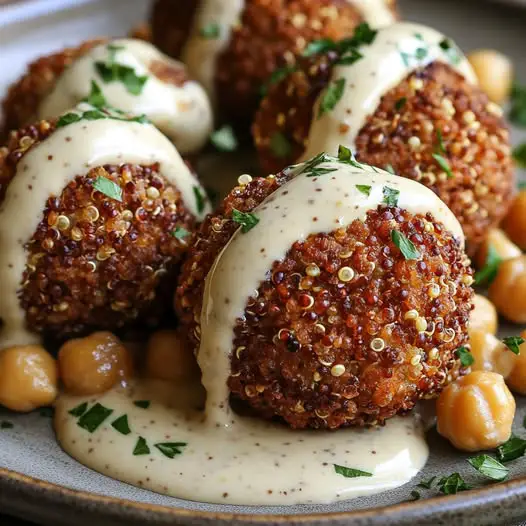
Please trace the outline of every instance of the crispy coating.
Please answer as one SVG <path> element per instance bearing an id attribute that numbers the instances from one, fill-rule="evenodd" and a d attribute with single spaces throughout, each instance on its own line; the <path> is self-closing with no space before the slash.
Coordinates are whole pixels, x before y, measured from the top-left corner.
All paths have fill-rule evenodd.
<path id="1" fill-rule="evenodd" d="M 303 51 L 309 42 L 322 38 L 338 39 L 351 35 L 357 25 L 363 21 L 360 12 L 348 0 L 246 0 L 246 4 L 238 25 L 234 27 L 229 45 L 219 57 L 216 70 L 216 86 L 218 105 L 221 109 L 224 118 L 231 122 L 248 126 L 258 104 L 262 87 L 276 68 L 295 63 L 295 56 Z M 153 42 L 162 50 L 175 57 L 179 56 L 188 37 L 198 4 L 195 0 L 157 0 L 152 10 L 151 21 Z M 394 1 L 392 8 L 395 12 Z"/>
<path id="2" fill-rule="evenodd" d="M 506 213 L 513 193 L 513 168 L 510 153 L 509 132 L 499 110 L 480 89 L 469 84 L 449 66 L 441 63 L 433 63 L 424 68 L 417 70 L 384 95 L 374 114 L 370 116 L 358 134 L 355 153 L 358 160 L 376 166 L 393 168 L 396 173 L 423 183 L 439 195 L 461 222 L 467 238 L 470 254 L 481 243 L 490 228 L 496 226 Z M 271 89 L 269 95 L 262 102 L 254 123 L 253 132 L 262 165 L 269 171 L 276 171 L 293 162 L 303 153 L 309 133 L 315 100 L 329 81 L 333 64 L 338 55 L 333 52 L 326 55 L 302 60 L 299 69 Z M 452 178 L 445 172 L 433 156 L 436 152 L 446 158 L 451 169 Z M 286 141 L 288 148 L 275 148 L 276 137 Z"/>
<path id="3" fill-rule="evenodd" d="M 146 166 L 130 165 L 95 167 L 71 181 L 58 196 L 50 196 L 42 206 L 42 219 L 32 237 L 26 245 L 27 263 L 20 285 L 20 302 L 25 311 L 28 327 L 46 336 L 59 339 L 98 329 L 116 330 L 131 323 L 154 325 L 169 311 L 171 300 L 167 293 L 174 284 L 178 264 L 187 247 L 187 241 L 170 235 L 179 227 L 190 231 L 195 228 L 195 220 L 182 201 L 180 191 L 165 180 L 159 170 L 159 164 Z M 41 121 L 40 123 L 12 133 L 7 147 L 0 149 L 0 202 L 4 197 L 9 183 L 16 175 L 16 166 L 29 150 L 54 132 L 55 121 Z M 122 189 L 122 202 L 110 198 L 93 188 L 97 177 L 108 177 Z"/>
<path id="4" fill-rule="evenodd" d="M 409 411 L 420 398 L 434 398 L 451 379 L 464 372 L 454 354 L 455 350 L 467 341 L 466 331 L 472 296 L 469 262 L 457 242 L 430 214 L 414 216 L 403 209 L 380 207 L 369 212 L 365 222 L 359 220 L 327 234 L 315 234 L 293 245 L 282 260 L 275 262 L 254 296 L 247 299 L 245 315 L 237 320 L 232 348 L 229 387 L 235 399 L 243 401 L 264 418 L 279 417 L 294 428 L 336 428 L 344 426 L 378 424 L 395 415 Z M 279 174 L 275 177 L 254 180 L 246 186 L 236 187 L 215 214 L 207 218 L 199 231 L 182 270 L 175 301 L 185 334 L 189 336 L 192 346 L 197 350 L 204 281 L 215 259 L 238 227 L 231 219 L 232 209 L 249 212 L 286 180 L 288 175 Z M 390 239 L 394 224 L 415 244 L 422 255 L 418 260 L 406 260 Z M 353 268 L 355 277 L 345 282 L 339 272 L 343 267 Z"/>

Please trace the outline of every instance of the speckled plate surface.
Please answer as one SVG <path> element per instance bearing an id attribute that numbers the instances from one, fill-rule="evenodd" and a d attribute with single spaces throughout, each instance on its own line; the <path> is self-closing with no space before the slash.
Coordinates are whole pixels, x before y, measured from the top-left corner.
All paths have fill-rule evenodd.
<path id="1" fill-rule="evenodd" d="M 127 485 L 99 474 L 81 465 L 62 452 L 55 441 L 49 417 L 40 414 L 16 415 L 0 410 L 0 419 L 13 421 L 14 429 L 0 430 L 0 512 L 13 514 L 42 524 L 91 526 L 184 524 L 188 525 L 212 523 L 241 525 L 258 524 L 268 525 L 293 523 L 355 526 L 427 524 L 482 525 L 508 525 L 526 519 L 526 457 L 512 463 L 509 482 L 487 486 L 465 460 L 466 456 L 456 451 L 433 430 L 429 432 L 430 458 L 423 472 L 415 480 L 394 491 L 326 506 L 322 505 L 283 507 L 246 507 L 204 504 L 167 497 Z M 0 92 L 21 73 L 27 61 L 37 56 L 89 37 L 107 34 L 123 34 L 144 17 L 148 6 L 146 0 L 114 0 L 110 3 L 99 0 L 65 1 L 45 0 L 40 2 L 38 19 L 29 8 L 0 13 Z M 518 77 L 526 83 L 525 24 L 526 10 L 473 0 L 399 0 L 406 19 L 429 23 L 451 36 L 466 50 L 482 47 L 496 48 L 511 56 L 516 64 Z M 220 157 L 206 154 L 197 167 L 208 183 L 224 193 L 242 172 L 257 173 L 257 166 L 250 153 Z M 411 493 L 420 479 L 449 474 L 458 471 L 478 489 L 449 497 L 437 497 L 435 490 L 421 490 L 422 500 L 409 502 Z M 526 398 L 519 398 L 515 432 L 526 438 L 522 423 L 526 413 Z M 516 333 L 524 327 L 501 326 L 502 335 Z M 526 134 L 514 131 L 514 142 L 526 141 Z M 58 9 L 60 3 L 70 5 L 67 10 Z"/>

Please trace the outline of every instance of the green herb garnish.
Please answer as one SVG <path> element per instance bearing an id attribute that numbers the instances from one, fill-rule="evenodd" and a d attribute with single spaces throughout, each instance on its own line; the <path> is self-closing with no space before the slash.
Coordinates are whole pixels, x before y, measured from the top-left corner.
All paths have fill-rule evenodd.
<path id="1" fill-rule="evenodd" d="M 261 91 L 261 95 L 264 96 L 268 93 L 270 87 L 276 84 L 278 84 L 292 73 L 298 70 L 297 64 L 293 66 L 285 66 L 277 69 L 271 74 L 266 83 L 262 86 Z"/>
<path id="2" fill-rule="evenodd" d="M 78 114 L 74 113 L 69 113 L 62 115 L 58 120 L 56 126 L 56 128 L 60 128 L 79 121 L 82 119 L 82 116 Z"/>
<path id="3" fill-rule="evenodd" d="M 83 120 L 92 120 L 111 119 L 126 122 L 135 122 L 143 124 L 150 122 L 145 115 L 135 116 L 127 116 L 123 111 L 108 107 L 103 108 L 96 108 L 79 113 L 73 113 L 73 112 L 62 115 L 57 121 L 56 128 L 60 128 Z"/>
<path id="4" fill-rule="evenodd" d="M 372 187 L 368 185 L 355 185 L 355 186 L 359 191 L 367 196 L 369 196 L 371 192 Z"/>
<path id="5" fill-rule="evenodd" d="M 488 251 L 485 264 L 483 268 L 475 273 L 474 279 L 475 285 L 481 285 L 485 283 L 490 284 L 495 278 L 502 260 L 493 246 L 494 245 L 488 244 Z"/>
<path id="6" fill-rule="evenodd" d="M 486 454 L 482 454 L 475 457 L 468 458 L 467 460 L 475 469 L 488 478 L 499 481 L 505 479 L 510 470 L 494 458 Z"/>
<path id="7" fill-rule="evenodd" d="M 526 341 L 524 338 L 516 336 L 510 336 L 512 337 L 507 337 L 503 339 L 503 342 L 509 350 L 513 352 L 514 354 L 519 355 L 520 353 L 520 345 L 521 345 Z"/>
<path id="8" fill-rule="evenodd" d="M 1 421 L 0 422 L 0 429 L 10 429 L 14 428 L 14 424 L 10 421 L 3 420 Z"/>
<path id="9" fill-rule="evenodd" d="M 395 108 L 398 112 L 399 111 L 405 106 L 407 102 L 407 98 L 406 97 L 402 97 L 395 102 Z"/>
<path id="10" fill-rule="evenodd" d="M 469 350 L 466 347 L 462 346 L 457 349 L 456 350 L 455 352 L 460 361 L 461 365 L 465 367 L 471 366 L 474 362 L 475 360 L 473 356 Z"/>
<path id="11" fill-rule="evenodd" d="M 338 154 L 338 160 L 341 162 L 363 170 L 363 166 L 356 160 L 354 155 L 351 149 L 342 145 L 339 145 Z"/>
<path id="12" fill-rule="evenodd" d="M 125 414 L 114 420 L 111 424 L 111 426 L 120 433 L 124 435 L 127 435 L 131 433 L 131 432 L 128 421 L 128 416 Z"/>
<path id="13" fill-rule="evenodd" d="M 232 220 L 237 224 L 241 225 L 241 229 L 243 233 L 247 233 L 259 223 L 259 218 L 255 214 L 251 213 L 247 213 L 239 211 L 240 210 L 233 209 L 232 214 Z"/>
<path id="14" fill-rule="evenodd" d="M 210 136 L 210 140 L 217 150 L 225 152 L 230 152 L 235 151 L 238 147 L 238 141 L 231 126 L 226 125 L 213 132 Z"/>
<path id="15" fill-rule="evenodd" d="M 138 400 L 133 402 L 135 406 L 136 406 L 143 409 L 147 409 L 150 407 L 151 403 L 151 401 L 149 400 Z"/>
<path id="16" fill-rule="evenodd" d="M 88 408 L 88 403 L 84 402 L 69 411 L 69 414 L 74 415 L 72 416 L 78 417 L 82 416 L 87 410 Z"/>
<path id="17" fill-rule="evenodd" d="M 91 433 L 93 433 L 113 412 L 113 410 L 105 407 L 99 403 L 96 403 L 86 412 L 78 419 L 77 425 Z"/>
<path id="18" fill-rule="evenodd" d="M 174 237 L 177 239 L 182 240 L 186 238 L 190 235 L 190 232 L 186 229 L 182 227 L 178 227 L 173 231 L 171 233 L 172 237 Z"/>
<path id="19" fill-rule="evenodd" d="M 423 480 L 418 483 L 417 486 L 420 487 L 427 489 L 431 489 L 433 483 L 436 479 L 438 477 L 434 476 L 427 480 L 428 481 Z"/>
<path id="20" fill-rule="evenodd" d="M 200 29 L 200 33 L 199 31 L 200 36 L 206 39 L 215 39 L 219 38 L 220 34 L 220 26 L 219 24 L 215 22 L 211 22 Z"/>
<path id="21" fill-rule="evenodd" d="M 292 151 L 292 147 L 290 142 L 284 134 L 280 132 L 275 132 L 270 139 L 270 148 L 274 157 L 279 158 L 286 158 L 290 156 Z"/>
<path id="22" fill-rule="evenodd" d="M 452 64 L 458 65 L 461 61 L 462 56 L 459 50 L 454 42 L 447 38 L 442 40 L 439 44 L 440 48 L 445 52 L 449 59 Z"/>
<path id="23" fill-rule="evenodd" d="M 153 445 L 164 455 L 172 460 L 176 455 L 182 454 L 182 449 L 188 444 L 183 442 L 166 442 L 164 443 L 158 443 Z"/>
<path id="24" fill-rule="evenodd" d="M 432 156 L 435 160 L 437 163 L 447 175 L 448 178 L 452 178 L 453 176 L 448 160 L 441 155 L 433 152 Z"/>
<path id="25" fill-rule="evenodd" d="M 497 457 L 499 461 L 504 462 L 509 462 L 516 459 L 521 457 L 525 455 L 526 449 L 526 440 L 523 439 L 514 435 L 512 435 L 508 441 L 497 448 Z"/>
<path id="26" fill-rule="evenodd" d="M 133 451 L 133 455 L 136 456 L 150 454 L 150 449 L 147 444 L 146 440 L 142 437 L 139 437 L 137 441 Z"/>
<path id="27" fill-rule="evenodd" d="M 454 473 L 446 477 L 443 477 L 438 483 L 439 490 L 445 495 L 449 495 L 458 493 L 460 491 L 464 491 L 472 488 L 467 484 L 465 482 L 459 473 Z"/>
<path id="28" fill-rule="evenodd" d="M 442 133 L 440 129 L 437 129 L 436 135 L 437 133 L 438 147 L 438 152 L 445 155 L 446 153 L 446 151 L 443 139 Z"/>
<path id="29" fill-rule="evenodd" d="M 514 148 L 513 151 L 513 157 L 519 166 L 526 169 L 526 143 L 522 143 Z"/>
<path id="30" fill-rule="evenodd" d="M 406 260 L 415 260 L 420 258 L 420 254 L 411 240 L 410 240 L 401 232 L 397 230 L 391 230 L 391 238 L 393 242 L 400 250 L 402 254 Z"/>
<path id="31" fill-rule="evenodd" d="M 382 192 L 383 190 L 383 203 L 384 203 L 388 206 L 396 207 L 398 205 L 398 201 L 400 193 L 400 191 L 386 186 L 384 186 Z"/>
<path id="32" fill-rule="evenodd" d="M 372 477 L 374 474 L 356 469 L 334 464 L 334 469 L 336 473 L 342 475 L 347 478 L 366 477 Z"/>
<path id="33" fill-rule="evenodd" d="M 108 197 L 117 201 L 122 202 L 122 189 L 118 184 L 104 176 L 98 176 L 95 180 L 93 184 L 94 189 L 100 192 Z"/>
<path id="34" fill-rule="evenodd" d="M 412 490 L 411 493 L 412 501 L 415 501 L 420 499 L 421 497 L 420 493 L 418 491 L 414 490 Z"/>
<path id="35" fill-rule="evenodd" d="M 510 99 L 511 105 L 509 115 L 510 120 L 515 124 L 522 127 L 526 127 L 526 87 L 522 86 L 517 83 L 514 83 Z"/>
<path id="36" fill-rule="evenodd" d="M 204 212 L 206 204 L 206 199 L 201 190 L 198 186 L 194 186 L 193 189 L 194 197 L 196 201 L 196 205 L 198 213 L 200 214 Z"/>
<path id="37" fill-rule="evenodd" d="M 390 173 L 394 175 L 396 175 L 394 168 L 391 164 L 387 164 L 385 167 L 385 170 Z"/>
<path id="38" fill-rule="evenodd" d="M 326 113 L 334 109 L 342 97 L 344 92 L 346 82 L 345 78 L 340 78 L 330 84 L 325 91 L 321 99 L 318 112 L 318 118 L 322 117 Z"/>
<path id="39" fill-rule="evenodd" d="M 91 82 L 91 89 L 89 95 L 82 100 L 96 108 L 100 108 L 108 105 L 105 98 L 99 85 L 93 79 Z"/>

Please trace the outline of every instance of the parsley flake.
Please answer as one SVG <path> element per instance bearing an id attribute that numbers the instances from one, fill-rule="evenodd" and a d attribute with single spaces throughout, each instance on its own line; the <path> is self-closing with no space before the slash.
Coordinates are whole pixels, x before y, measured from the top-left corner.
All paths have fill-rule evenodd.
<path id="1" fill-rule="evenodd" d="M 451 39 L 445 38 L 439 44 L 440 47 L 445 53 L 452 64 L 457 65 L 461 62 L 462 55 L 455 43 Z"/>
<path id="2" fill-rule="evenodd" d="M 122 189 L 118 184 L 104 176 L 98 176 L 95 180 L 93 184 L 94 189 L 100 192 L 108 197 L 117 201 L 122 202 Z"/>
<path id="3" fill-rule="evenodd" d="M 72 416 L 78 417 L 82 416 L 87 410 L 88 408 L 88 403 L 84 402 L 69 411 L 69 414 L 74 415 Z"/>
<path id="4" fill-rule="evenodd" d="M 467 462 L 483 475 L 493 480 L 500 481 L 506 479 L 510 470 L 494 458 L 486 454 L 482 454 L 475 457 L 468 458 Z"/>
<path id="5" fill-rule="evenodd" d="M 411 493 L 412 501 L 415 501 L 420 499 L 421 497 L 420 493 L 416 490 L 412 490 Z"/>
<path id="6" fill-rule="evenodd" d="M 397 230 L 391 230 L 391 238 L 396 247 L 399 249 L 406 260 L 415 260 L 421 257 L 420 252 L 416 248 L 412 241 L 407 238 L 403 233 Z"/>
<path id="7" fill-rule="evenodd" d="M 186 229 L 183 227 L 178 227 L 173 231 L 171 233 L 172 237 L 174 237 L 179 240 L 183 240 L 189 236 L 190 232 Z"/>
<path id="8" fill-rule="evenodd" d="M 14 428 L 14 424 L 11 421 L 3 420 L 1 421 L 0 422 L 0 429 L 10 429 Z"/>
<path id="9" fill-rule="evenodd" d="M 188 444 L 184 442 L 166 442 L 164 443 L 158 443 L 153 445 L 164 455 L 172 460 L 176 455 L 182 454 L 182 449 Z"/>
<path id="10" fill-rule="evenodd" d="M 524 338 L 516 336 L 510 336 L 512 337 L 507 337 L 503 339 L 503 342 L 510 351 L 517 355 L 521 354 L 520 353 L 520 345 L 521 345 L 526 341 Z"/>
<path id="11" fill-rule="evenodd" d="M 459 491 L 463 491 L 471 489 L 471 488 L 463 479 L 459 473 L 454 473 L 446 477 L 443 477 L 438 483 L 439 490 L 445 495 L 449 495 L 458 493 Z"/>
<path id="12" fill-rule="evenodd" d="M 344 91 L 346 82 L 346 78 L 340 78 L 330 84 L 326 89 L 321 99 L 318 112 L 318 118 L 322 117 L 326 113 L 334 109 L 334 108 L 342 98 Z"/>
<path id="13" fill-rule="evenodd" d="M 395 108 L 398 112 L 399 111 L 405 106 L 407 102 L 407 98 L 406 97 L 402 97 L 395 102 Z"/>
<path id="14" fill-rule="evenodd" d="M 351 149 L 342 145 L 339 145 L 338 154 L 338 160 L 343 163 L 348 164 L 355 167 L 363 170 L 363 166 L 357 161 Z"/>
<path id="15" fill-rule="evenodd" d="M 371 192 L 372 187 L 368 185 L 355 185 L 356 189 L 367 196 L 369 196 Z"/>
<path id="16" fill-rule="evenodd" d="M 219 38 L 221 31 L 220 25 L 215 22 L 211 22 L 200 29 L 200 36 L 206 39 L 215 39 Z"/>
<path id="17" fill-rule="evenodd" d="M 419 487 L 427 489 L 431 489 L 433 484 L 437 477 L 435 476 L 432 477 L 426 481 L 424 480 L 420 481 L 417 485 Z"/>
<path id="18" fill-rule="evenodd" d="M 347 478 L 368 477 L 372 477 L 374 474 L 367 472 L 356 469 L 343 466 L 335 464 L 333 464 L 335 472 Z"/>
<path id="19" fill-rule="evenodd" d="M 238 147 L 238 141 L 236 137 L 232 127 L 228 125 L 225 125 L 212 133 L 210 136 L 210 140 L 214 147 L 218 150 L 224 152 L 231 152 L 235 151 Z"/>
<path id="20" fill-rule="evenodd" d="M 474 280 L 475 285 L 481 285 L 485 283 L 489 285 L 495 278 L 502 260 L 498 253 L 491 243 L 488 246 L 488 250 L 484 267 L 475 273 Z"/>
<path id="21" fill-rule="evenodd" d="M 151 405 L 151 401 L 149 400 L 138 400 L 133 402 L 135 406 L 144 409 L 148 409 L 150 406 Z"/>
<path id="22" fill-rule="evenodd" d="M 270 148 L 274 157 L 279 158 L 286 158 L 290 156 L 292 152 L 292 145 L 284 134 L 280 132 L 275 132 L 270 139 Z"/>
<path id="23" fill-rule="evenodd" d="M 446 153 L 446 151 L 443 139 L 442 133 L 440 129 L 437 129 L 436 136 L 437 134 L 438 146 L 438 152 L 445 155 Z"/>
<path id="24" fill-rule="evenodd" d="M 60 128 L 83 120 L 93 120 L 110 119 L 127 122 L 135 122 L 143 124 L 150 122 L 145 115 L 133 116 L 128 116 L 123 112 L 114 108 L 106 107 L 104 108 L 96 108 L 79 113 L 73 113 L 73 112 L 62 115 L 57 121 L 56 128 Z"/>
<path id="25" fill-rule="evenodd" d="M 448 178 L 452 178 L 453 174 L 449 164 L 448 160 L 443 157 L 442 155 L 435 153 L 431 155 L 446 174 Z"/>
<path id="26" fill-rule="evenodd" d="M 60 128 L 79 121 L 82 119 L 82 116 L 78 114 L 74 113 L 69 113 L 62 115 L 58 120 L 56 126 L 56 128 Z"/>
<path id="27" fill-rule="evenodd" d="M 111 426 L 120 433 L 124 435 L 127 435 L 131 433 L 131 432 L 128 421 L 128 416 L 125 414 L 119 417 L 111 423 Z"/>
<path id="28" fill-rule="evenodd" d="M 511 105 L 509 115 L 510 120 L 515 124 L 522 127 L 526 127 L 526 87 L 515 83 L 512 90 L 510 99 Z"/>
<path id="29" fill-rule="evenodd" d="M 518 458 L 522 457 L 526 452 L 526 440 L 512 434 L 508 441 L 497 448 L 497 457 L 499 461 L 504 462 L 509 462 Z"/>
<path id="30" fill-rule="evenodd" d="M 382 192 L 383 190 L 383 204 L 384 202 L 387 206 L 391 206 L 394 207 L 398 206 L 398 201 L 400 193 L 400 191 L 386 186 L 384 186 Z"/>
<path id="31" fill-rule="evenodd" d="M 195 196 L 197 210 L 199 214 L 203 213 L 205 209 L 206 203 L 206 198 L 201 191 L 201 190 L 198 186 L 194 186 L 193 188 L 194 198 Z"/>
<path id="32" fill-rule="evenodd" d="M 236 223 L 241 225 L 241 229 L 243 233 L 247 233 L 259 223 L 259 218 L 255 214 L 242 212 L 236 209 L 233 209 L 232 214 L 232 220 Z"/>
<path id="33" fill-rule="evenodd" d="M 307 45 L 302 54 L 303 56 L 308 57 L 319 54 L 325 53 L 332 50 L 337 50 L 338 46 L 336 42 L 327 38 L 322 39 L 318 39 L 311 42 Z"/>
<path id="34" fill-rule="evenodd" d="M 308 177 L 315 177 L 327 174 L 336 171 L 336 168 L 323 168 L 318 166 L 321 164 L 335 159 L 326 154 L 327 153 L 322 152 L 303 164 L 298 174 L 304 174 Z"/>
<path id="35" fill-rule="evenodd" d="M 77 425 L 91 433 L 93 433 L 113 412 L 113 410 L 105 407 L 99 403 L 96 403 L 86 412 L 78 419 Z"/>
<path id="36" fill-rule="evenodd" d="M 262 86 L 261 91 L 261 95 L 264 96 L 268 93 L 271 86 L 278 84 L 292 73 L 298 70 L 297 64 L 292 66 L 285 66 L 277 69 L 271 74 L 266 83 Z"/>
<path id="37" fill-rule="evenodd" d="M 150 454 L 150 449 L 147 444 L 146 440 L 142 437 L 140 436 L 137 441 L 133 451 L 133 455 L 136 456 Z"/>
<path id="38" fill-rule="evenodd" d="M 517 163 L 520 167 L 526 169 L 526 143 L 522 143 L 514 148 L 513 151 L 513 157 Z"/>
<path id="39" fill-rule="evenodd" d="M 91 82 L 91 89 L 89 95 L 82 100 L 96 108 L 100 108 L 106 106 L 107 104 L 106 100 L 98 83 L 93 80 Z"/>
<path id="40" fill-rule="evenodd" d="M 475 361 L 475 359 L 471 353 L 466 347 L 462 346 L 457 349 L 456 350 L 455 352 L 460 361 L 461 365 L 465 367 L 471 366 Z"/>

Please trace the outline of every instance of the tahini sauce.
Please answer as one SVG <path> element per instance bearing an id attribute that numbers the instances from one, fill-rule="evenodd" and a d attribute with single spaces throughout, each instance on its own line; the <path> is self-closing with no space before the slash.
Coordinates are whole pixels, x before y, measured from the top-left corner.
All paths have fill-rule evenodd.
<path id="1" fill-rule="evenodd" d="M 319 106 L 325 91 L 322 92 L 314 107 L 312 123 L 309 133 L 307 148 L 301 159 L 306 160 L 323 151 L 333 154 L 337 153 L 339 145 L 343 144 L 354 150 L 356 139 L 367 118 L 375 112 L 383 95 L 393 88 L 414 71 L 435 61 L 439 61 L 447 64 L 473 84 L 478 83 L 475 74 L 466 58 L 459 52 L 459 63 L 452 62 L 447 53 L 439 44 L 445 39 L 444 35 L 426 26 L 405 22 L 395 24 L 379 31 L 371 44 L 360 46 L 360 53 L 364 56 L 352 65 L 337 65 L 333 68 L 330 84 L 344 78 L 345 84 L 343 95 L 333 109 L 318 119 Z M 425 57 L 419 60 L 415 57 L 417 50 L 423 48 L 427 50 Z"/>
<path id="2" fill-rule="evenodd" d="M 293 431 L 286 427 L 237 415 L 229 407 L 227 386 L 235 320 L 243 314 L 248 297 L 257 289 L 274 262 L 283 258 L 293 242 L 317 232 L 329 232 L 356 219 L 365 219 L 367 211 L 375 208 L 383 201 L 383 187 L 387 185 L 400 191 L 399 206 L 415 214 L 431 212 L 463 243 L 462 229 L 451 212 L 432 191 L 417 183 L 367 166 L 355 167 L 330 160 L 318 166 L 336 170 L 320 177 L 307 177 L 296 167 L 297 175 L 270 196 L 253 211 L 260 223 L 247 233 L 237 231 L 218 257 L 207 278 L 201 320 L 201 343 L 198 356 L 206 398 L 203 411 L 202 393 L 192 404 L 184 386 L 170 386 L 157 382 L 140 381 L 130 390 L 119 388 L 94 399 L 115 412 L 93 435 L 80 428 L 68 411 L 86 399 L 63 396 L 57 405 L 56 428 L 59 441 L 67 452 L 88 466 L 118 479 L 166 494 L 198 501 L 239 504 L 269 504 L 322 503 L 380 492 L 408 482 L 425 464 L 428 452 L 421 423 L 416 415 L 392 418 L 382 429 L 343 429 L 336 431 Z M 170 460 L 156 450 L 154 443 L 167 441 L 188 443 L 181 454 Z M 111 428 L 110 422 L 122 414 L 128 414 L 132 433 L 124 437 Z M 372 477 L 347 478 L 335 472 L 335 464 L 373 473 Z M 132 452 L 139 436 L 146 438 L 151 450 L 148 455 L 134 456 Z M 140 409 L 133 405 L 133 400 L 153 400 L 149 409 Z M 366 196 L 356 188 L 357 183 L 371 185 L 370 195 Z"/>
<path id="3" fill-rule="evenodd" d="M 161 174 L 181 191 L 184 203 L 195 216 L 201 218 L 209 211 L 208 204 L 200 214 L 197 207 L 194 192 L 196 186 L 204 196 L 204 190 L 169 140 L 152 125 L 111 119 L 97 120 L 82 120 L 58 129 L 42 142 L 31 148 L 18 164 L 15 176 L 8 186 L 4 200 L 0 206 L 0 317 L 4 321 L 0 333 L 0 349 L 15 345 L 38 343 L 41 337 L 25 328 L 25 311 L 21 308 L 18 296 L 26 263 L 25 244 L 30 240 L 43 217 L 43 211 L 49 196 L 59 196 L 66 185 L 78 175 L 86 174 L 92 168 L 107 164 L 119 165 L 124 163 L 148 165 L 159 162 Z M 83 103 L 78 110 L 94 108 Z"/>

